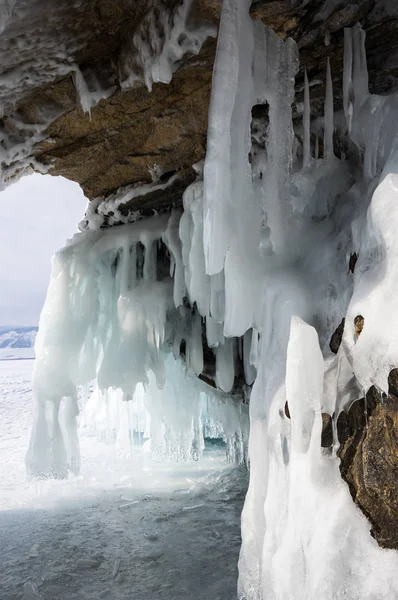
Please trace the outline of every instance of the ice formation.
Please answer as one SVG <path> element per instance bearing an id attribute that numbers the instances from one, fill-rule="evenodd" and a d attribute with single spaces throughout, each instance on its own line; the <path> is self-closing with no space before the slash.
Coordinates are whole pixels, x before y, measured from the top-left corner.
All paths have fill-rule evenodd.
<path id="1" fill-rule="evenodd" d="M 187 54 L 199 54 L 204 41 L 209 37 L 216 37 L 216 29 L 212 26 L 206 26 L 194 27 L 189 25 L 189 17 L 194 0 L 183 0 L 182 4 L 178 5 L 172 10 L 160 3 L 155 3 L 144 19 L 121 58 L 119 68 L 122 88 L 127 88 L 143 80 L 150 92 L 154 83 L 170 83 L 179 61 Z"/>
<path id="2" fill-rule="evenodd" d="M 205 438 L 225 440 L 228 461 L 246 465 L 247 458 L 248 420 L 248 407 L 242 404 L 239 399 L 229 398 L 212 390 L 191 373 L 187 373 L 185 365 L 170 354 L 165 360 L 166 378 L 164 386 L 160 390 L 151 372 L 147 385 L 137 384 L 134 394 L 130 397 L 118 389 L 101 390 L 97 387 L 88 398 L 82 413 L 84 425 L 88 433 L 108 443 L 116 443 L 122 455 L 133 456 L 140 453 L 142 447 L 156 458 L 176 461 L 193 459 L 198 461 L 203 454 Z"/>
<path id="3" fill-rule="evenodd" d="M 117 430 L 116 437 L 126 441 L 142 430 L 134 420 L 129 421 L 129 400 L 136 403 L 140 394 L 144 394 L 145 415 L 149 413 L 150 423 L 142 432 L 148 430 L 153 453 L 165 456 L 185 459 L 200 457 L 203 449 L 203 426 L 216 420 L 224 434 L 229 457 L 232 461 L 237 451 L 240 460 L 245 461 L 248 428 L 245 419 L 235 418 L 235 429 L 231 431 L 230 417 L 226 415 L 227 427 L 223 428 L 221 415 L 229 410 L 242 416 L 246 409 L 232 398 L 227 407 L 225 395 L 194 377 L 201 375 L 204 367 L 202 341 L 203 319 L 207 315 L 187 299 L 180 239 L 183 235 L 184 225 L 177 211 L 144 219 L 121 227 L 89 229 L 78 234 L 54 257 L 51 281 L 36 340 L 36 361 L 33 384 L 36 406 L 35 422 L 27 458 L 28 469 L 31 474 L 65 476 L 68 469 L 78 473 L 80 461 L 77 433 L 78 393 L 80 388 L 96 380 L 98 388 L 88 404 L 95 423 L 105 411 L 109 421 L 108 428 Z M 234 384 L 235 370 L 234 343 L 219 332 L 217 354 L 217 376 L 221 389 L 230 392 Z M 208 406 L 217 406 L 217 418 L 202 405 L 209 396 Z M 181 342 L 185 343 L 185 367 L 180 366 Z M 116 413 L 121 423 L 114 425 Z"/>
<path id="4" fill-rule="evenodd" d="M 117 85 L 112 85 L 107 81 L 108 85 L 101 86 L 96 77 L 95 73 L 92 71 L 87 73 L 89 77 L 90 81 L 88 82 L 78 65 L 74 65 L 74 79 L 76 91 L 79 103 L 83 111 L 91 116 L 91 108 L 100 102 L 100 100 L 110 97 L 117 89 Z"/>
<path id="5" fill-rule="evenodd" d="M 36 343 L 37 361 L 34 377 L 36 416 L 27 462 L 30 473 L 64 475 L 68 467 L 77 472 L 79 459 L 76 425 L 78 387 L 95 380 L 97 387 L 83 414 L 103 436 L 113 438 L 129 451 L 134 433 L 151 437 L 151 452 L 180 459 L 200 457 L 204 435 L 225 436 L 230 457 L 245 462 L 248 427 L 244 405 L 232 398 L 240 364 L 250 400 L 250 483 L 242 518 L 242 547 L 239 566 L 239 598 L 247 600 L 319 600 L 397 598 L 397 554 L 379 549 L 340 476 L 336 437 L 332 450 L 321 449 L 321 413 L 328 413 L 336 421 L 339 413 L 373 385 L 386 393 L 388 372 L 398 365 L 398 319 L 393 300 L 396 287 L 398 171 L 398 95 L 378 96 L 369 94 L 363 31 L 359 25 L 345 32 L 343 87 L 346 128 L 338 133 L 347 152 L 339 157 L 334 150 L 335 129 L 331 69 L 327 60 L 322 146 L 311 121 L 309 80 L 304 76 L 303 124 L 294 131 L 292 116 L 294 81 L 298 68 L 298 51 L 292 39 L 282 40 L 260 22 L 249 18 L 250 0 L 224 0 L 220 27 L 209 116 L 208 147 L 203 173 L 183 194 L 184 213 L 162 214 L 105 230 L 121 203 L 143 190 L 120 190 L 113 198 L 93 203 L 82 229 L 54 259 L 52 277 Z M 165 45 L 147 64 L 143 45 L 143 66 L 147 82 L 168 80 L 173 67 L 173 29 L 169 29 Z M 345 315 L 345 330 L 338 354 L 332 356 L 328 346 L 331 335 Z M 214 379 L 219 392 L 199 381 L 209 379 L 203 352 L 204 343 L 215 359 Z M 252 120 L 253 106 L 268 106 L 268 118 Z M 365 326 L 359 338 L 355 335 L 354 318 L 362 314 Z M 348 259 L 354 251 L 359 256 L 354 275 L 349 272 Z M 179 32 L 185 17 L 182 11 L 173 23 Z M 325 3 L 324 14 L 332 9 L 335 1 Z M 283 410 L 287 401 L 290 419 Z"/>
<path id="6" fill-rule="evenodd" d="M 11 19 L 17 0 L 4 0 L 1 7 L 0 12 L 0 33 L 3 32 L 9 20 Z"/>

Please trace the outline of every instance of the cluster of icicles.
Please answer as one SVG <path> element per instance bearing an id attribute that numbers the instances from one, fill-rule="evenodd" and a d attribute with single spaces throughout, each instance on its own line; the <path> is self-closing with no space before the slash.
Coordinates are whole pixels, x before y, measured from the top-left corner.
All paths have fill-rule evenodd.
<path id="1" fill-rule="evenodd" d="M 249 357 L 248 335 L 243 340 L 227 339 L 222 335 L 222 326 L 209 316 L 206 320 L 207 343 L 214 352 L 216 389 L 198 379 L 204 370 L 202 334 L 203 320 L 198 306 L 187 302 L 186 280 L 191 276 L 189 259 L 184 267 L 182 254 L 186 249 L 179 238 L 190 240 L 189 210 L 182 216 L 177 212 L 146 219 L 129 225 L 77 234 L 69 244 L 54 256 L 51 280 L 36 342 L 36 362 L 34 374 L 34 391 L 36 402 L 35 424 L 27 459 L 28 470 L 35 475 L 66 476 L 68 468 L 75 473 L 79 471 L 80 461 L 77 431 L 78 401 L 91 381 L 97 386 L 83 417 L 99 424 L 104 414 L 120 415 L 111 428 L 126 450 L 132 445 L 134 433 L 141 433 L 151 440 L 151 451 L 157 455 L 178 459 L 199 458 L 204 450 L 204 434 L 225 438 L 229 460 L 245 463 L 248 437 L 248 408 L 238 399 L 226 395 L 234 386 L 236 355 L 241 350 L 250 377 L 253 377 Z M 141 407 L 141 417 L 129 417 L 129 407 L 121 411 L 119 398 Z M 222 289 L 215 300 L 222 311 Z M 184 365 L 181 360 L 181 348 L 184 348 Z M 144 403 L 137 401 L 144 394 Z"/>
<path id="2" fill-rule="evenodd" d="M 336 436 L 332 451 L 321 449 L 322 411 L 331 415 L 335 423 L 339 413 L 373 385 L 386 393 L 388 372 L 398 364 L 398 314 L 394 300 L 398 282 L 398 135 L 398 96 L 370 96 L 368 89 L 364 33 L 359 25 L 345 32 L 344 71 L 344 114 L 339 114 L 339 133 L 347 153 L 339 158 L 334 155 L 335 122 L 331 73 L 327 64 L 323 156 L 319 157 L 316 126 L 311 122 L 309 84 L 306 76 L 302 126 L 294 131 L 291 112 L 299 57 L 293 40 L 284 41 L 249 16 L 250 0 L 224 0 L 210 103 L 207 153 L 202 177 L 184 192 L 184 213 L 158 216 L 129 225 L 80 233 L 55 257 L 51 283 L 40 325 L 34 383 L 36 418 L 27 462 L 33 473 L 65 466 L 76 452 L 77 387 L 95 379 L 101 395 L 118 388 L 126 400 L 138 393 L 148 395 L 144 402 L 150 415 L 154 447 L 169 447 L 175 456 L 191 456 L 200 452 L 204 423 L 208 417 L 231 440 L 244 439 L 244 412 L 218 392 L 202 391 L 195 376 L 203 371 L 203 331 L 216 356 L 216 384 L 225 393 L 233 388 L 237 355 L 241 355 L 247 384 L 251 386 L 249 443 L 250 483 L 242 518 L 242 547 L 239 565 L 239 598 L 247 600 L 373 600 L 398 598 L 397 555 L 379 548 L 340 477 Z M 345 315 L 345 329 L 338 355 L 332 355 L 328 346 L 331 335 Z M 269 124 L 251 118 L 256 105 L 268 105 Z M 210 397 L 218 414 L 203 416 L 201 393 Z M 354 318 L 362 314 L 365 325 L 359 338 L 355 335 Z M 166 274 L 158 240 L 166 246 L 170 260 Z M 354 275 L 348 269 L 349 256 L 355 252 L 359 255 Z M 179 360 L 182 339 L 186 342 L 185 366 Z M 290 420 L 283 410 L 288 401 Z M 61 400 L 65 408 L 59 419 Z"/>

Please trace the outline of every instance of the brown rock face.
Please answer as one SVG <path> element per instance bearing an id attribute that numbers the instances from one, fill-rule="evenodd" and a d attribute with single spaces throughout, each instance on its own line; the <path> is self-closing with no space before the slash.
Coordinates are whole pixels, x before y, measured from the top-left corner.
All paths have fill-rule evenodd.
<path id="1" fill-rule="evenodd" d="M 389 395 L 384 398 L 373 386 L 365 398 L 355 402 L 348 411 L 340 414 L 337 425 L 340 447 L 338 453 L 341 460 L 340 467 L 341 475 L 348 485 L 353 499 L 372 524 L 372 534 L 382 547 L 398 549 L 398 368 L 389 374 Z M 332 445 L 331 418 L 323 414 L 322 446 L 327 447 Z M 331 350 L 336 354 L 340 346 L 345 322 L 344 318 L 333 335 L 330 344 Z M 364 323 L 363 317 L 359 316 L 362 328 Z"/>
<path id="2" fill-rule="evenodd" d="M 398 549 L 398 389 L 398 370 L 394 370 L 389 375 L 389 395 L 383 401 L 381 396 L 373 387 L 368 394 L 366 400 L 357 401 L 347 413 L 340 415 L 338 427 L 341 446 L 339 452 L 341 460 L 340 468 L 342 476 L 348 484 L 354 500 L 371 522 L 373 535 L 382 547 Z"/>
<path id="3" fill-rule="evenodd" d="M 329 346 L 331 350 L 336 355 L 341 344 L 343 333 L 344 332 L 345 318 L 343 318 L 341 322 L 333 334 L 330 342 Z"/>
<path id="4" fill-rule="evenodd" d="M 154 85 L 152 93 L 142 86 L 138 86 L 101 102 L 91 110 L 91 119 L 77 106 L 54 121 L 49 127 L 47 132 L 52 141 L 43 143 L 35 149 L 36 159 L 45 164 L 54 164 L 50 174 L 62 175 L 79 183 L 89 198 L 108 194 L 119 187 L 131 183 L 151 181 L 150 169 L 157 165 L 162 173 L 186 169 L 203 158 L 205 152 L 208 104 L 211 86 L 211 71 L 210 64 L 214 51 L 214 44 L 209 44 L 207 50 L 208 61 L 196 59 L 194 68 L 189 63 L 179 70 L 168 85 L 162 84 Z M 70 82 L 70 97 L 75 92 Z"/>
<path id="5" fill-rule="evenodd" d="M 150 93 L 144 83 L 143 60 L 156 56 L 167 38 L 165 26 L 173 23 L 182 4 L 181 0 L 125 0 L 115 3 L 108 0 L 60 0 L 56 3 L 49 0 L 34 0 L 29 3 L 19 2 L 14 11 L 10 9 L 0 41 L 3 85 L 0 90 L 0 102 L 4 116 L 0 121 L 0 142 L 7 152 L 2 165 L 3 180 L 7 181 L 21 174 L 28 165 L 50 167 L 51 174 L 64 176 L 78 182 L 89 198 L 107 194 L 126 184 L 151 181 L 150 170 L 156 164 L 161 173 L 186 169 L 204 156 L 209 102 L 217 20 L 208 6 L 194 2 L 185 24 L 189 31 L 205 31 L 191 51 L 184 51 L 180 60 L 173 60 L 172 70 L 177 70 L 170 84 L 154 84 Z M 80 79 L 88 92 L 98 96 L 90 98 L 91 114 L 84 113 L 80 105 L 79 84 Z M 132 72 L 135 77 L 133 83 L 124 89 L 124 82 Z M 209 39 L 201 47 L 200 57 L 195 55 L 205 37 Z M 155 28 L 158 47 L 152 47 Z"/>
<path id="6" fill-rule="evenodd" d="M 170 84 L 154 83 L 151 94 L 143 84 L 135 36 L 139 31 L 144 40 L 150 39 L 148 15 L 152 15 L 162 44 L 163 29 L 161 15 L 168 14 L 171 21 L 183 0 L 123 0 L 116 3 L 109 0 L 60 0 L 56 3 L 47 0 L 18 3 L 5 22 L 0 44 L 2 75 L 6 83 L 0 91 L 4 116 L 0 123 L 0 138 L 9 155 L 2 165 L 4 179 L 20 174 L 28 164 L 51 166 L 50 173 L 78 181 L 89 198 L 112 193 L 120 186 L 150 181 L 149 169 L 157 164 L 163 173 L 186 169 L 205 155 L 207 117 L 216 40 L 210 38 L 204 43 L 198 56 L 187 53 L 175 66 L 177 70 Z M 334 85 L 335 108 L 340 108 L 343 59 L 343 29 L 360 20 L 366 31 L 371 91 L 385 92 L 398 84 L 398 69 L 393 58 L 398 46 L 398 18 L 385 10 L 386 0 L 357 0 L 324 5 L 324 0 L 304 3 L 300 0 L 254 0 L 251 9 L 252 17 L 261 19 L 282 37 L 293 36 L 300 49 L 300 70 L 297 80 L 297 97 L 293 113 L 300 118 L 304 67 L 308 71 L 311 88 L 311 109 L 314 116 L 323 113 L 326 58 L 330 56 Z M 217 27 L 223 0 L 193 0 L 187 24 L 190 29 L 210 26 Z M 91 118 L 81 110 L 76 91 L 76 69 L 83 73 L 89 88 L 94 80 L 110 95 L 91 109 Z M 133 66 L 138 78 L 133 88 L 123 89 L 129 66 Z M 18 149 L 28 139 L 28 146 L 22 158 Z M 40 131 L 33 134 L 31 125 L 38 125 Z"/>

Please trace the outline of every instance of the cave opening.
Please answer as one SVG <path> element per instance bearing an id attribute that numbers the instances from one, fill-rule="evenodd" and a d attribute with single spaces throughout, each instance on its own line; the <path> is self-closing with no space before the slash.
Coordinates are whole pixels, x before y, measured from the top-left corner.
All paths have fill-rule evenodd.
<path id="1" fill-rule="evenodd" d="M 98 12 L 88 2 L 66 11 L 68 0 L 59 0 L 44 28 L 27 3 L 11 2 L 4 10 L 0 48 L 4 66 L 0 126 L 1 176 L 5 184 L 31 167 L 78 180 L 90 201 L 75 236 L 56 252 L 37 338 L 32 387 L 21 370 L 18 381 L 34 403 L 30 440 L 25 430 L 27 482 L 14 477 L 12 451 L 6 462 L 6 509 L 0 515 L 7 526 L 0 572 L 9 598 L 69 599 L 178 598 L 326 600 L 395 600 L 397 596 L 397 410 L 398 318 L 395 299 L 397 284 L 398 107 L 395 36 L 398 15 L 391 0 L 350 4 L 349 10 L 340 2 L 268 2 L 264 0 L 156 0 L 119 3 L 102 2 Z M 11 360 L 2 369 L 17 412 L 25 403 L 16 402 Z M 4 415 L 5 447 L 16 445 L 12 426 Z M 20 558 L 28 545 L 28 567 Z M 15 580 L 16 569 L 26 578 Z"/>
<path id="2" fill-rule="evenodd" d="M 175 597 L 218 597 L 228 599 L 235 594 L 240 537 L 240 515 L 248 483 L 243 434 L 241 430 L 240 399 L 218 390 L 193 374 L 205 332 L 197 311 L 185 298 L 185 314 L 176 315 L 167 302 L 166 334 L 181 319 L 186 325 L 174 357 L 172 338 L 164 340 L 165 374 L 163 384 L 151 373 L 144 385 L 129 378 L 140 365 L 133 360 L 128 337 L 138 333 L 140 313 L 153 297 L 155 302 L 144 319 L 152 323 L 138 340 L 138 354 L 144 355 L 147 343 L 151 354 L 161 337 L 157 320 L 162 309 L 162 288 L 170 286 L 170 276 L 175 276 L 176 264 L 169 247 L 161 237 L 150 241 L 142 224 L 130 225 L 141 232 L 126 245 L 123 241 L 123 226 L 118 228 L 117 244 L 111 244 L 112 228 L 101 230 L 103 253 L 98 242 L 93 266 L 98 281 L 90 280 L 89 248 L 82 248 L 80 263 L 70 250 L 81 236 L 77 229 L 87 202 L 78 186 L 64 179 L 38 175 L 23 178 L 0 195 L 3 209 L 1 272 L 12 298 L 20 297 L 24 307 L 12 306 L 2 295 L 4 323 L 0 330 L 0 382 L 4 401 L 1 405 L 2 487 L 0 502 L 1 542 L 1 573 L 7 598 L 82 598 L 96 590 L 104 597 L 131 597 L 131 588 L 139 599 L 145 594 L 167 599 L 171 588 Z M 89 314 L 98 307 L 98 332 L 77 355 L 80 370 L 91 353 L 104 368 L 94 381 L 88 369 L 85 381 L 76 380 L 76 396 L 68 396 L 68 381 L 55 377 L 61 401 L 55 402 L 49 393 L 42 402 L 44 419 L 48 427 L 38 432 L 34 456 L 44 458 L 33 478 L 26 481 L 24 463 L 35 396 L 49 390 L 48 370 L 43 389 L 40 382 L 41 343 L 46 345 L 46 356 L 70 375 L 74 368 L 62 349 L 75 342 L 81 328 L 93 321 Z M 122 319 L 127 306 L 116 302 L 117 321 L 111 318 L 110 305 L 124 289 L 125 298 L 135 290 L 128 318 Z M 30 564 L 21 580 L 8 576 L 10 562 L 22 568 L 23 548 L 28 548 Z M 215 351 L 207 347 L 209 362 L 203 361 L 203 371 L 215 377 Z M 54 251 L 48 299 L 42 308 L 44 289 Z M 56 317 L 50 328 L 52 340 L 49 347 L 45 321 L 52 315 Z M 114 358 L 125 375 L 116 384 Z M 151 364 L 159 379 L 162 375 L 155 355 Z M 139 557 L 133 572 L 129 566 L 133 554 Z M 24 281 L 23 294 L 11 286 Z M 63 330 L 59 314 L 69 315 Z M 204 587 L 201 583 L 204 574 L 209 574 L 209 581 Z M 37 329 L 40 309 L 42 313 L 39 335 Z M 152 283 L 155 287 L 148 298 L 147 289 Z M 65 539 L 63 531 L 69 530 L 71 538 Z M 16 272 L 10 274 L 11 258 Z M 62 286 L 63 294 L 57 293 L 57 284 Z M 68 237 L 71 241 L 59 252 Z M 213 577 L 216 562 L 218 578 Z M 20 221 L 23 213 L 28 225 Z M 36 362 L 33 345 L 36 337 Z"/>

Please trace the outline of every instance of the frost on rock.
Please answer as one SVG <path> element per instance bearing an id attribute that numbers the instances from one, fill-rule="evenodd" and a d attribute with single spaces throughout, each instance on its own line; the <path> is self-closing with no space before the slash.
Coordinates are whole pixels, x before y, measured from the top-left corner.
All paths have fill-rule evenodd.
<path id="1" fill-rule="evenodd" d="M 149 193 L 166 189 L 174 183 L 178 178 L 178 173 L 169 178 L 166 182 L 153 181 L 150 183 L 139 184 L 123 187 L 105 198 L 101 197 L 89 202 L 85 216 L 79 224 L 80 231 L 95 230 L 104 226 L 111 226 L 115 224 L 121 224 L 132 223 L 140 219 L 142 215 L 140 211 L 123 211 L 121 208 L 135 198 L 142 197 Z"/>
<path id="2" fill-rule="evenodd" d="M 48 128 L 58 118 L 78 106 L 91 119 L 91 110 L 101 101 L 135 84 L 146 85 L 151 92 L 154 82 L 170 83 L 174 73 L 181 65 L 183 58 L 199 54 L 207 38 L 216 36 L 217 30 L 213 25 L 198 25 L 192 17 L 193 0 L 172 3 L 161 0 L 141 1 L 137 8 L 133 2 L 121 7 L 109 7 L 109 14 L 115 18 L 108 23 L 103 19 L 108 10 L 105 6 L 92 11 L 90 3 L 80 0 L 60 0 L 56 2 L 4 0 L 0 4 L 0 49 L 3 67 L 0 76 L 0 187 L 4 186 L 33 169 L 40 171 L 51 168 L 53 164 L 42 164 L 32 156 L 46 138 Z M 36 94 L 68 77 L 72 79 L 76 92 L 76 103 L 62 87 L 62 93 Z M 98 44 L 111 43 L 111 48 L 100 50 Z M 85 57 L 80 65 L 75 62 L 80 55 Z M 128 17 L 127 23 L 120 19 L 125 12 Z M 89 54 L 98 47 L 97 56 Z"/>
<path id="3" fill-rule="evenodd" d="M 75 37 L 70 26 L 65 25 L 60 15 L 73 12 L 79 25 L 84 21 L 85 3 L 78 1 L 74 3 L 72 12 L 69 0 L 61 0 L 43 7 L 38 0 L 23 2 L 15 0 L 3 0 L 0 5 L 0 50 L 2 57 L 2 72 L 0 76 L 0 111 L 2 119 L 0 130 L 0 186 L 5 185 L 33 169 L 44 173 L 52 166 L 40 164 L 32 155 L 34 147 L 45 139 L 48 126 L 67 109 L 71 108 L 66 97 L 57 102 L 43 102 L 34 106 L 34 110 L 25 111 L 20 104 L 34 91 L 80 70 L 73 62 L 73 57 L 82 49 L 92 34 L 91 30 Z M 82 98 L 83 86 L 81 81 L 77 81 L 78 94 Z M 86 86 L 86 103 L 92 90 Z M 108 89 L 112 86 L 107 83 L 104 88 Z M 95 95 L 91 95 L 92 101 Z"/>
<path id="4" fill-rule="evenodd" d="M 15 7 L 17 0 L 3 0 L 0 10 L 0 35 L 6 27 L 8 22 L 12 17 Z"/>
<path id="5" fill-rule="evenodd" d="M 216 36 L 216 28 L 208 26 L 193 27 L 189 25 L 189 14 L 194 0 L 183 0 L 182 4 L 178 6 L 172 11 L 161 3 L 156 4 L 148 13 L 132 38 L 131 42 L 121 58 L 119 67 L 122 88 L 127 88 L 143 80 L 150 92 L 154 82 L 169 84 L 180 60 L 187 54 L 198 55 L 203 44 L 207 38 Z"/>
<path id="6" fill-rule="evenodd" d="M 74 65 L 74 79 L 77 96 L 80 105 L 84 113 L 88 113 L 91 117 L 91 108 L 100 102 L 100 100 L 110 97 L 117 89 L 117 85 L 111 85 L 109 81 L 107 83 L 104 88 L 100 84 L 94 72 L 88 72 L 87 74 L 90 80 L 88 82 L 78 65 Z"/>

